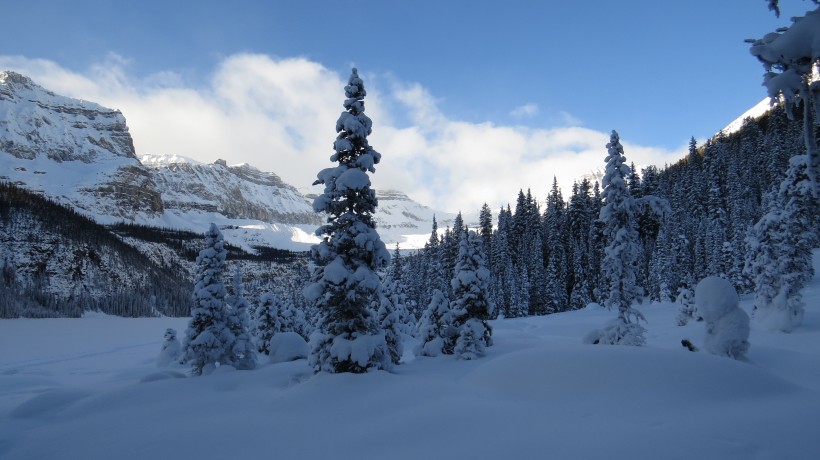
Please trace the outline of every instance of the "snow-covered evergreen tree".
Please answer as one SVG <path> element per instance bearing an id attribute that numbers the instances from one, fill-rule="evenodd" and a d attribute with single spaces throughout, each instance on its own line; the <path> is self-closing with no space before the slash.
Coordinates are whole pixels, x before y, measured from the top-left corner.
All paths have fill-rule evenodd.
<path id="1" fill-rule="evenodd" d="M 748 40 L 751 44 L 750 52 L 759 59 L 765 70 L 764 83 L 772 100 L 783 102 L 790 118 L 794 118 L 793 111 L 802 105 L 803 113 L 803 135 L 808 165 L 807 174 L 817 192 L 818 186 L 818 170 L 820 166 L 820 154 L 816 134 L 816 121 L 820 114 L 820 83 L 817 79 L 817 72 L 820 67 L 820 55 L 817 51 L 817 44 L 820 40 L 820 5 L 813 11 L 807 12 L 805 16 L 792 18 L 793 22 L 791 26 L 767 34 L 760 40 Z M 770 0 L 770 5 L 779 14 L 776 1 Z"/>
<path id="2" fill-rule="evenodd" d="M 514 317 L 523 315 L 523 310 L 513 303 L 513 294 L 515 282 L 515 273 L 513 268 L 508 237 L 508 233 L 510 226 L 511 215 L 502 207 L 498 217 L 498 226 L 494 233 L 492 248 L 492 258 L 493 276 L 491 288 L 497 315 L 502 315 L 506 317 Z"/>
<path id="3" fill-rule="evenodd" d="M 177 361 L 180 356 L 181 350 L 181 346 L 179 341 L 177 338 L 177 331 L 171 327 L 165 330 L 164 341 L 161 350 L 157 359 L 157 367 L 166 367 Z"/>
<path id="4" fill-rule="evenodd" d="M 244 294 L 244 286 L 241 273 L 237 270 L 232 280 L 232 294 L 227 297 L 227 324 L 234 338 L 232 346 L 232 360 L 231 364 L 236 368 L 242 370 L 248 370 L 256 368 L 256 354 L 251 331 L 250 319 L 248 313 L 250 305 Z"/>
<path id="5" fill-rule="evenodd" d="M 254 322 L 253 331 L 253 335 L 256 346 L 259 353 L 267 355 L 270 353 L 270 341 L 273 336 L 282 329 L 279 313 L 281 302 L 278 297 L 270 293 L 266 293 L 261 296 L 259 305 L 256 310 L 257 314 Z"/>
<path id="6" fill-rule="evenodd" d="M 227 293 L 223 280 L 227 251 L 224 247 L 223 236 L 215 224 L 211 224 L 205 235 L 205 246 L 200 252 L 196 260 L 196 275 L 193 296 L 194 305 L 191 311 L 192 318 L 189 322 L 184 341 L 184 361 L 191 365 L 193 375 L 200 375 L 206 373 L 218 364 L 232 364 L 232 349 L 235 338 L 227 323 L 226 297 Z"/>
<path id="7" fill-rule="evenodd" d="M 677 325 L 682 326 L 688 324 L 688 322 L 696 317 L 696 308 L 694 296 L 694 290 L 690 287 L 689 283 L 685 283 L 680 286 L 678 294 L 675 301 L 679 306 L 679 312 L 676 319 Z"/>
<path id="8" fill-rule="evenodd" d="M 606 308 L 618 308 L 618 317 L 595 338 L 590 341 L 606 344 L 645 345 L 645 329 L 638 323 L 645 320 L 642 314 L 632 306 L 644 292 L 636 283 L 636 266 L 640 249 L 636 227 L 635 211 L 636 205 L 627 188 L 626 178 L 630 172 L 630 168 L 625 165 L 625 159 L 617 131 L 613 130 L 607 147 L 608 151 L 605 174 L 602 180 L 604 206 L 600 213 L 600 218 L 606 225 L 607 244 L 601 270 L 607 282 L 607 289 L 603 301 Z"/>
<path id="9" fill-rule="evenodd" d="M 462 232 L 454 276 L 451 282 L 453 297 L 450 303 L 450 313 L 453 317 L 453 324 L 458 330 L 458 336 L 452 346 L 453 353 L 463 359 L 474 359 L 483 355 L 485 348 L 492 345 L 492 329 L 487 322 L 492 314 L 493 308 L 489 294 L 489 271 L 483 256 L 478 238 L 474 232 Z M 450 350 L 450 345 L 445 337 L 445 352 Z"/>
<path id="10" fill-rule="evenodd" d="M 404 350 L 401 332 L 401 322 L 395 306 L 391 299 L 388 295 L 381 295 L 377 311 L 377 320 L 381 329 L 383 330 L 386 346 L 391 362 L 395 365 L 399 364 Z"/>
<path id="11" fill-rule="evenodd" d="M 409 301 L 405 293 L 401 283 L 393 279 L 392 275 L 388 275 L 383 282 L 384 294 L 391 304 L 393 310 L 396 314 L 398 322 L 396 328 L 399 333 L 412 336 L 417 326 L 417 321 L 415 317 L 408 307 Z"/>
<path id="12" fill-rule="evenodd" d="M 382 156 L 368 144 L 367 136 L 372 132 L 372 121 L 364 114 L 364 98 L 366 94 L 363 82 L 354 67 L 345 90 L 345 107 L 336 124 L 337 138 L 334 144 L 335 152 L 330 158 L 337 166 L 320 171 L 315 184 L 324 184 L 324 192 L 314 200 L 313 210 L 327 214 L 327 223 L 316 230 L 322 241 L 310 249 L 315 268 L 311 276 L 311 284 L 305 288 L 305 298 L 321 311 L 319 328 L 311 338 L 311 352 L 310 363 L 316 371 L 361 373 L 373 369 L 385 369 L 390 367 L 390 357 L 383 333 L 371 305 L 378 305 L 381 283 L 376 271 L 389 263 L 390 255 L 375 229 L 373 216 L 378 202 L 367 173 L 374 171 Z"/>
<path id="13" fill-rule="evenodd" d="M 309 337 L 309 327 L 303 311 L 297 307 L 291 299 L 282 300 L 281 296 L 271 293 L 261 294 L 259 305 L 256 309 L 256 314 L 251 327 L 251 333 L 256 350 L 261 354 L 270 355 L 270 343 L 273 337 L 282 332 L 293 332 L 305 338 Z"/>
<path id="14" fill-rule="evenodd" d="M 481 208 L 479 216 L 479 232 L 482 242 L 483 253 L 488 263 L 488 267 L 492 265 L 492 239 L 493 235 L 492 212 L 488 204 L 484 203 Z"/>
<path id="15" fill-rule="evenodd" d="M 450 322 L 452 319 L 450 312 L 450 303 L 445 294 L 440 289 L 434 289 L 431 301 L 419 322 L 419 328 L 417 336 L 419 340 L 419 344 L 414 353 L 419 356 L 428 356 L 433 357 L 438 356 L 444 352 L 445 337 L 450 342 L 454 341 L 457 331 Z"/>
<path id="16" fill-rule="evenodd" d="M 569 254 L 567 224 L 567 213 L 564 200 L 556 178 L 554 176 L 552 186 L 547 198 L 547 204 L 543 219 L 546 254 L 545 264 L 547 268 L 546 281 L 547 285 L 545 291 L 547 311 L 552 313 L 568 310 L 568 288 L 569 281 L 568 277 L 567 260 Z"/>
<path id="17" fill-rule="evenodd" d="M 808 175 L 809 159 L 804 154 L 792 158 L 787 175 L 776 192 L 769 196 L 768 211 L 752 229 L 747 239 L 748 257 L 745 269 L 755 283 L 755 318 L 769 329 L 790 332 L 802 322 L 804 309 L 800 291 L 813 276 L 812 256 L 811 251 L 818 243 L 818 202 L 812 182 Z"/>

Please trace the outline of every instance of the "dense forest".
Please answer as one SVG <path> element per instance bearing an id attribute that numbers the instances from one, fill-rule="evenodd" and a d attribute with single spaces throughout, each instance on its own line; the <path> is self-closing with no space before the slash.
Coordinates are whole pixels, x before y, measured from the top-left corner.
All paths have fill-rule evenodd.
<path id="1" fill-rule="evenodd" d="M 689 296 L 696 282 L 706 276 L 715 275 L 729 279 L 740 293 L 748 293 L 753 287 L 751 276 L 744 267 L 750 257 L 747 239 L 753 226 L 766 213 L 767 197 L 784 180 L 790 157 L 804 152 L 801 121 L 789 119 L 782 107 L 777 106 L 759 119 L 747 119 L 739 131 L 729 134 L 720 133 L 699 147 L 692 138 L 688 155 L 676 163 L 660 169 L 650 165 L 638 172 L 633 164 L 627 178 L 629 192 L 638 204 L 637 226 L 641 250 L 636 265 L 636 284 L 643 289 L 645 298 L 653 300 L 675 300 L 679 295 Z M 545 200 L 540 201 L 528 191 L 520 191 L 513 207 L 509 205 L 498 210 L 496 219 L 487 204 L 482 207 L 477 232 L 491 273 L 490 292 L 495 305 L 495 314 L 510 317 L 546 314 L 582 308 L 592 302 L 603 303 L 603 292 L 601 266 L 607 241 L 600 215 L 604 203 L 599 182 L 585 178 L 576 182 L 569 197 L 565 198 L 553 177 L 553 186 Z M 431 302 L 435 288 L 448 293 L 461 233 L 466 229 L 460 215 L 452 227 L 441 232 L 434 226 L 427 246 L 416 254 L 394 258 L 411 305 L 420 313 Z"/>

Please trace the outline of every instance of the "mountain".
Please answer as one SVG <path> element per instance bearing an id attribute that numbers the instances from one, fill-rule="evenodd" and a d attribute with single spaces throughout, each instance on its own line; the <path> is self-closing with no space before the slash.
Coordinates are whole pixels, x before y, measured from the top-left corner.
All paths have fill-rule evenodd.
<path id="1" fill-rule="evenodd" d="M 159 216 L 163 211 L 161 196 L 154 184 L 149 172 L 137 159 L 131 137 L 122 114 L 93 103 L 56 95 L 33 83 L 29 78 L 13 72 L 0 72 L 0 176 L 0 180 L 20 185 L 77 209 L 84 214 L 116 220 L 129 220 Z"/>
<path id="2" fill-rule="evenodd" d="M 306 203 L 304 197 L 293 187 L 285 183 L 275 173 L 263 172 L 247 164 L 228 166 L 224 160 L 218 160 L 212 164 L 204 164 L 182 157 L 147 154 L 140 157 L 141 163 L 148 168 L 161 195 L 165 212 L 180 217 L 193 211 L 222 214 L 229 219 L 252 219 L 271 223 L 319 225 L 321 220 Z"/>

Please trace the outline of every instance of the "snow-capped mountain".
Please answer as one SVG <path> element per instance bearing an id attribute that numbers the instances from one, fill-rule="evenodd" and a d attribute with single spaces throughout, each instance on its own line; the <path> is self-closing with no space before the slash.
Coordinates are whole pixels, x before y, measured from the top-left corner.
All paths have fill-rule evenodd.
<path id="1" fill-rule="evenodd" d="M 429 240 L 433 218 L 435 217 L 439 227 L 443 229 L 452 224 L 456 214 L 436 211 L 413 200 L 403 192 L 395 190 L 375 190 L 378 201 L 377 211 L 374 216 L 378 231 L 384 241 L 391 247 L 398 243 L 402 249 L 416 249 L 424 247 L 424 243 Z"/>
<path id="2" fill-rule="evenodd" d="M 217 160 L 212 164 L 203 164 L 187 158 L 173 155 L 147 155 L 140 156 L 141 163 L 149 169 L 158 189 L 162 195 L 163 204 L 166 213 L 182 216 L 186 213 L 197 210 L 212 213 L 219 213 L 230 219 L 251 219 L 274 223 L 319 225 L 320 219 L 306 203 L 304 197 L 293 187 L 285 183 L 274 173 L 261 171 L 247 164 L 228 166 L 224 160 Z"/>

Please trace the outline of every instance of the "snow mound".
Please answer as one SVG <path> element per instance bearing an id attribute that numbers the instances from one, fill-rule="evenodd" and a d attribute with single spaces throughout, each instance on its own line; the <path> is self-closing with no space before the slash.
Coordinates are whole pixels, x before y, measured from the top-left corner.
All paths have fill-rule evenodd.
<path id="1" fill-rule="evenodd" d="M 270 363 L 278 363 L 292 361 L 307 358 L 309 353 L 309 347 L 306 341 L 298 334 L 294 332 L 281 332 L 274 335 L 270 341 Z"/>
<path id="2" fill-rule="evenodd" d="M 91 395 L 93 391 L 73 388 L 64 388 L 51 390 L 30 399 L 20 405 L 11 412 L 11 416 L 17 418 L 41 418 L 56 414 L 83 399 Z"/>
<path id="3" fill-rule="evenodd" d="M 695 301 L 699 312 L 706 322 L 712 322 L 724 316 L 734 309 L 738 307 L 739 302 L 739 298 L 736 291 L 729 281 L 722 278 L 711 276 L 700 281 L 696 287 L 695 294 Z"/>
<path id="4" fill-rule="evenodd" d="M 713 276 L 705 278 L 698 283 L 695 292 L 695 300 L 698 311 L 706 323 L 706 335 L 704 341 L 704 347 L 707 351 L 716 355 L 740 359 L 744 358 L 750 346 L 749 342 L 750 326 L 749 316 L 739 308 L 739 298 L 734 288 L 728 280 Z"/>

